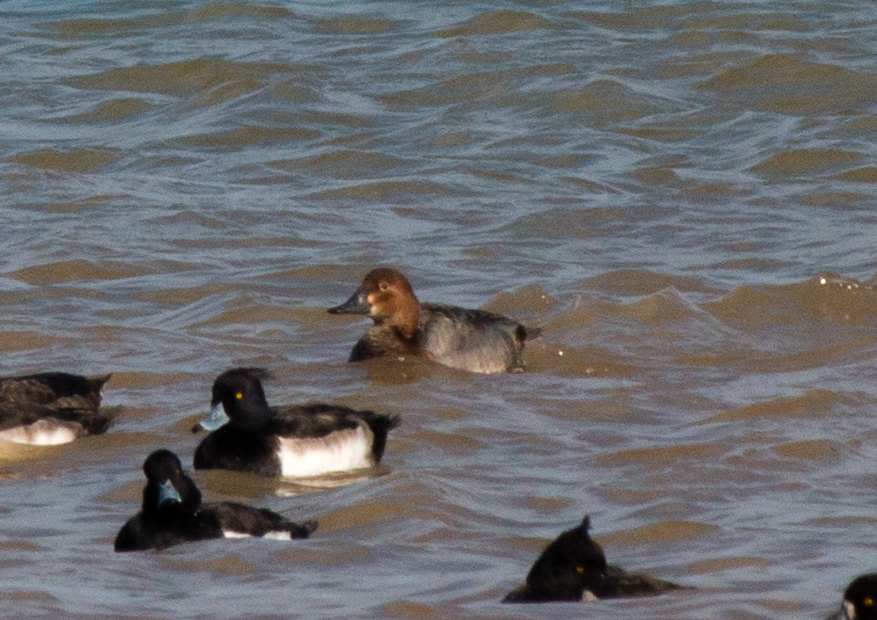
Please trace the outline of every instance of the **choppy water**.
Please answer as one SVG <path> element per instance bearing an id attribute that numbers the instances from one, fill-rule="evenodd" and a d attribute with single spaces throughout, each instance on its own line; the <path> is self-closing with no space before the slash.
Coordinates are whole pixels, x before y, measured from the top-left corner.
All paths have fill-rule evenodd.
<path id="1" fill-rule="evenodd" d="M 5 1 L 0 4 L 0 199 L 2 226 L 0 369 L 5 374 L 57 369 L 90 374 L 113 372 L 104 403 L 122 408 L 117 424 L 104 436 L 54 448 L 9 448 L 0 463 L 0 616 L 72 618 L 598 618 L 824 618 L 854 574 L 875 569 L 877 292 L 864 283 L 876 273 L 877 14 L 871 2 L 402 2 L 238 3 Z M 402 414 L 378 475 L 326 480 L 329 489 L 266 481 L 220 472 L 194 474 L 209 500 L 238 499 L 321 523 L 307 542 L 216 541 L 133 555 L 111 553 L 113 535 L 139 507 L 142 459 L 156 447 L 169 447 L 189 463 L 197 440 L 187 431 L 206 406 L 210 382 L 219 371 L 241 363 L 275 370 L 268 398 L 277 403 L 318 399 Z M 408 273 L 421 299 L 490 308 L 544 329 L 527 348 L 528 373 L 477 377 L 424 364 L 346 365 L 343 359 L 367 322 L 325 314 L 376 264 L 393 264 Z M 499 599 L 522 580 L 542 546 L 588 514 L 611 562 L 699 588 L 657 599 L 540 606 L 500 606 Z"/>

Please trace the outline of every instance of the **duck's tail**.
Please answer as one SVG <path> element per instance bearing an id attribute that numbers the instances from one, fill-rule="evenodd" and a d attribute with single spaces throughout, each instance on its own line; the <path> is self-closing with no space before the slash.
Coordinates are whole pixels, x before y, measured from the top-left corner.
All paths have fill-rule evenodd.
<path id="1" fill-rule="evenodd" d="M 289 531 L 291 539 L 301 539 L 308 538 L 318 527 L 318 522 L 315 520 L 308 520 L 300 523 L 292 522 L 293 521 L 288 522 L 287 531 Z"/>

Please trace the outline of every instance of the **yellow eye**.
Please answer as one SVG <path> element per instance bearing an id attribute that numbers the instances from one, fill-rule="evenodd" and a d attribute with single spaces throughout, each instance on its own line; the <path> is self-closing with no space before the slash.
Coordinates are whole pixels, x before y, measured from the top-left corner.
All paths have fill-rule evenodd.
<path id="1" fill-rule="evenodd" d="M 868 607 L 872 606 L 874 602 L 872 598 L 871 597 L 867 597 L 863 600 L 863 604 Z"/>
<path id="2" fill-rule="evenodd" d="M 238 392 L 235 394 L 235 398 L 239 400 L 243 398 L 243 394 L 242 392 Z"/>
<path id="3" fill-rule="evenodd" d="M 577 573 L 582 574 L 584 573 L 584 567 L 582 566 L 576 566 L 575 569 Z"/>

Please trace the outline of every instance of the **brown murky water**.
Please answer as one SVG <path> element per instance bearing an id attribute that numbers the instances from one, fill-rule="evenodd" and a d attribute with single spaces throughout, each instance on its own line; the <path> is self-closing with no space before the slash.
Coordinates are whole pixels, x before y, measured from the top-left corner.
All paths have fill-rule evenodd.
<path id="1" fill-rule="evenodd" d="M 2 191 L 2 372 L 8 374 L 55 369 L 91 374 L 114 372 L 104 401 L 121 412 L 108 435 L 50 448 L 7 447 L 0 456 L 0 560 L 4 617 L 113 618 L 570 618 L 824 618 L 854 575 L 877 568 L 877 485 L 874 360 L 877 350 L 877 291 L 866 282 L 874 275 L 877 102 L 877 14 L 872 3 L 518 3 L 81 3 L 0 3 L 0 187 Z M 232 365 L 262 365 L 275 371 L 268 398 L 277 403 L 320 399 L 402 415 L 379 471 L 295 484 L 220 472 L 194 474 L 209 500 L 237 499 L 321 523 L 313 539 L 288 544 L 257 540 L 214 541 L 141 554 L 114 555 L 110 546 L 117 530 L 139 507 L 142 459 L 158 446 L 173 449 L 188 463 L 197 441 L 187 430 L 206 408 L 211 379 Z M 366 321 L 327 315 L 377 263 L 395 265 L 408 273 L 421 299 L 496 310 L 544 330 L 527 348 L 525 374 L 474 376 L 422 363 L 343 363 Z M 697 587 L 659 599 L 514 607 L 497 602 L 522 580 L 541 547 L 587 512 L 611 562 Z"/>

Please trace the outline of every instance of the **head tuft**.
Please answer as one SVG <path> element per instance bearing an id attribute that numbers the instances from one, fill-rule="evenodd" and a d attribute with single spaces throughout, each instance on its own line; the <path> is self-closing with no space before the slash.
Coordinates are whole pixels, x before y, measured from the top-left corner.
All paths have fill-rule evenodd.
<path id="1" fill-rule="evenodd" d="M 223 379 L 244 378 L 259 382 L 272 379 L 273 376 L 267 369 L 258 367 L 237 367 L 225 371 L 216 378 L 216 383 Z"/>

